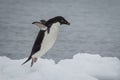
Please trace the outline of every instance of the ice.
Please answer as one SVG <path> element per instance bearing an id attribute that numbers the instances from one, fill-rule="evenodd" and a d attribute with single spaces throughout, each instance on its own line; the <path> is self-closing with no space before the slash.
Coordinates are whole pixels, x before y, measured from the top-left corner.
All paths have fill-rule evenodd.
<path id="1" fill-rule="evenodd" d="M 74 54 L 73 59 L 66 59 L 62 60 L 56 64 L 54 60 L 50 59 L 38 59 L 38 60 L 33 67 L 30 67 L 30 62 L 29 62 L 22 66 L 21 64 L 27 59 L 13 60 L 12 60 L 6 57 L 0 57 L 0 80 L 120 80 L 120 60 L 118 58 L 114 57 L 101 57 L 100 55 L 96 54 L 92 55 L 94 54 L 83 53 L 79 53 L 75 55 Z"/>

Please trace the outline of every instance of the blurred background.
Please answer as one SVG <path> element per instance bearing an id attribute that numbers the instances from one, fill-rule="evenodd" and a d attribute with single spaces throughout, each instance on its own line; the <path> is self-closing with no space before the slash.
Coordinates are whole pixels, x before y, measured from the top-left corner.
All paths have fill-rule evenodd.
<path id="1" fill-rule="evenodd" d="M 47 20 L 56 16 L 62 16 L 64 17 L 72 24 L 69 26 L 62 25 L 60 28 L 60 32 L 58 36 L 58 38 L 54 46 L 47 54 L 42 57 L 44 58 L 53 59 L 56 61 L 58 61 L 62 59 L 72 58 L 72 56 L 80 52 L 81 53 L 100 54 L 101 56 L 105 56 L 118 57 L 120 60 L 120 1 L 118 0 L 0 0 L 0 56 L 6 56 L 12 59 L 21 59 L 29 56 L 34 42 L 39 31 L 39 28 L 34 25 L 31 24 L 32 22 L 37 21 L 43 19 Z"/>

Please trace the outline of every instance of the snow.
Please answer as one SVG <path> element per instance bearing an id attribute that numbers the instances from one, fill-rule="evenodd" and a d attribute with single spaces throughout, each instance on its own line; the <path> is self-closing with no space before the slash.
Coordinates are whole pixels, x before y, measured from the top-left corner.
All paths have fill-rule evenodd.
<path id="1" fill-rule="evenodd" d="M 114 57 L 101 57 L 101 56 L 97 54 L 79 53 L 75 55 L 74 54 L 73 59 L 66 59 L 62 60 L 56 64 L 54 60 L 50 59 L 42 59 L 40 58 L 33 67 L 30 67 L 30 62 L 29 62 L 22 66 L 21 64 L 27 59 L 13 60 L 12 60 L 6 57 L 0 57 L 0 80 L 120 80 L 120 60 L 118 58 Z"/>

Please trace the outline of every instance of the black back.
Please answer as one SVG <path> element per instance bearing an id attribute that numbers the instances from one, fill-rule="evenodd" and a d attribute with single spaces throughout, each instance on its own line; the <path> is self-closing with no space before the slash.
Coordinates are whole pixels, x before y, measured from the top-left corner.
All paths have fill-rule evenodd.
<path id="1" fill-rule="evenodd" d="M 41 44 L 45 34 L 45 31 L 41 30 L 40 30 L 37 37 L 35 41 L 32 49 L 31 54 L 32 55 L 38 51 L 40 50 Z"/>
<path id="2" fill-rule="evenodd" d="M 32 57 L 32 55 L 33 55 L 41 49 L 41 45 L 43 38 L 44 40 L 45 30 L 40 30 L 37 36 L 33 46 L 32 49 L 31 53 L 29 57 L 22 65 L 29 61 Z M 42 24 L 45 25 L 45 21 L 43 22 L 41 21 Z"/>

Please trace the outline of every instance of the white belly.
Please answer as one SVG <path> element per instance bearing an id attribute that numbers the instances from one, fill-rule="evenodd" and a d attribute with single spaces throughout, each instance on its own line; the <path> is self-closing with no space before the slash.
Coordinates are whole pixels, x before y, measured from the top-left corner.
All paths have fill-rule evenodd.
<path id="1" fill-rule="evenodd" d="M 56 40 L 59 30 L 60 23 L 58 22 L 54 24 L 53 24 L 50 29 L 50 30 L 49 34 L 46 30 L 44 37 L 44 39 L 42 41 L 41 47 L 40 51 L 36 52 L 32 57 L 40 57 L 44 55 L 54 44 Z"/>

